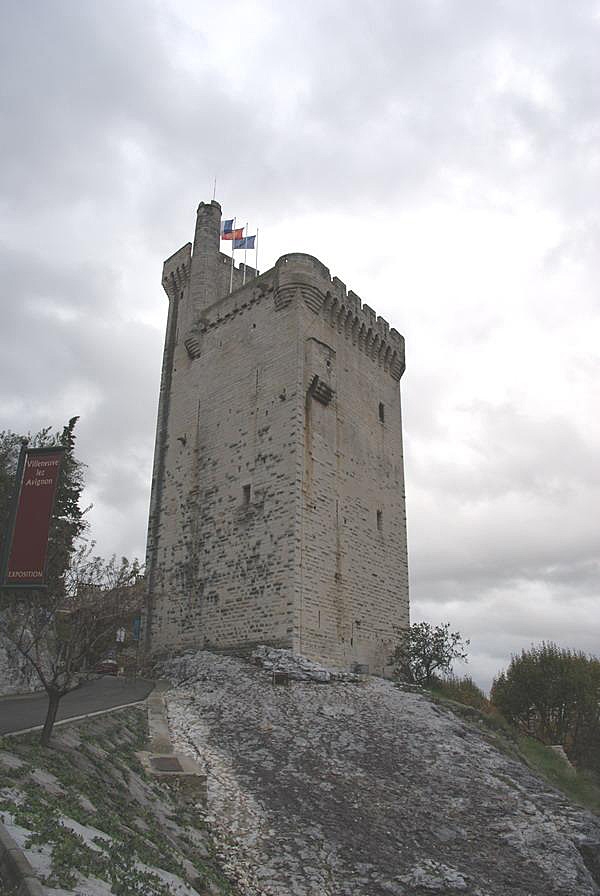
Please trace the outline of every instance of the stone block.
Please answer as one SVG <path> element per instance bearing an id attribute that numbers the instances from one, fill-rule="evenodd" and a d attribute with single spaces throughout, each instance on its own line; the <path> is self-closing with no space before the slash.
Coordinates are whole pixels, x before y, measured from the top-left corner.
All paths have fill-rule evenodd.
<path id="1" fill-rule="evenodd" d="M 148 775 L 176 790 L 183 801 L 187 803 L 207 802 L 207 775 L 199 764 L 188 756 L 170 753 L 159 755 L 144 751 L 135 753 Z"/>

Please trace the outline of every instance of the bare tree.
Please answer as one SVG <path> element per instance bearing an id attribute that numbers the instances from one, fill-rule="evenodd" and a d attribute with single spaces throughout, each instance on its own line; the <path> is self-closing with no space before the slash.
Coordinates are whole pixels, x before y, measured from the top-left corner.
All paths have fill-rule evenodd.
<path id="1" fill-rule="evenodd" d="M 0 630 L 34 671 L 48 696 L 48 709 L 41 737 L 42 744 L 48 747 L 61 698 L 72 688 L 78 673 L 85 668 L 114 641 L 117 628 L 126 623 L 141 609 L 144 589 L 142 571 L 137 561 L 129 562 L 126 558 L 105 560 L 93 554 L 94 545 L 81 542 L 75 548 L 64 576 L 64 588 L 59 593 L 28 591 L 21 594 L 13 590 L 9 599 L 4 598 L 0 614 Z"/>
<path id="2" fill-rule="evenodd" d="M 8 526 L 11 496 L 16 486 L 15 473 L 20 446 L 25 441 L 36 447 L 60 446 L 65 449 L 50 528 L 48 548 L 47 586 L 44 590 L 0 588 L 0 635 L 10 642 L 39 679 L 49 698 L 48 710 L 41 741 L 48 746 L 60 700 L 73 685 L 77 673 L 91 663 L 98 652 L 114 641 L 115 629 L 141 607 L 143 586 L 140 565 L 123 558 L 119 561 L 114 557 L 106 562 L 94 554 L 94 543 L 85 542 L 84 535 L 88 526 L 81 503 L 85 466 L 75 458 L 75 429 L 78 418 L 73 417 L 61 432 L 55 433 L 48 427 L 34 436 L 23 437 L 10 432 L 0 432 L 0 544 L 9 536 Z"/>

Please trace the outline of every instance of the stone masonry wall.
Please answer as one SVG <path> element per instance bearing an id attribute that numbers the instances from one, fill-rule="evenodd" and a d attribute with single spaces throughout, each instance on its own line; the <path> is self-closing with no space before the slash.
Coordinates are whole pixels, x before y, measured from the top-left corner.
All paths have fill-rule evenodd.
<path id="1" fill-rule="evenodd" d="M 160 652 L 196 643 L 225 649 L 265 641 L 291 647 L 293 619 L 295 453 L 301 419 L 298 408 L 296 341 L 297 311 L 294 307 L 274 316 L 272 287 L 263 279 L 223 298 L 206 311 L 196 342 L 196 357 L 190 358 L 185 347 L 185 333 L 179 330 L 173 372 L 160 530 L 157 540 L 152 649 Z"/>
<path id="2" fill-rule="evenodd" d="M 346 668 L 354 661 L 368 664 L 371 671 L 382 674 L 400 630 L 408 624 L 408 585 L 399 384 L 358 352 L 323 321 L 318 331 L 322 354 L 330 357 L 330 377 L 336 393 L 326 407 L 313 398 L 307 404 L 304 462 L 302 597 L 298 652 Z M 313 348 L 316 337 L 306 335 L 307 355 Z M 315 364 L 305 369 L 305 385 L 309 384 Z M 306 333 L 315 333 L 315 321 L 305 321 Z M 379 421 L 379 402 L 384 407 L 384 421 Z"/>
<path id="3" fill-rule="evenodd" d="M 371 672 L 386 674 L 388 660 L 401 629 L 409 625 L 407 550 L 399 379 L 404 367 L 404 340 L 336 279 L 332 281 L 326 268 L 310 256 L 285 256 L 276 266 L 276 302 L 297 301 L 301 308 L 299 340 L 303 358 L 304 429 L 299 474 L 303 482 L 297 530 L 301 561 L 298 570 L 295 651 L 334 666 L 347 668 L 355 662 L 369 665 Z"/>

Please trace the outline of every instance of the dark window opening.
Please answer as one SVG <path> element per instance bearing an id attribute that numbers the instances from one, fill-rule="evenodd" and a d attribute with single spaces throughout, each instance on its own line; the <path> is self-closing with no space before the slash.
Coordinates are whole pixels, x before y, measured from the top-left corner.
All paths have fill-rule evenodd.
<path id="1" fill-rule="evenodd" d="M 251 486 L 252 485 L 248 484 L 243 486 L 243 504 L 246 506 L 250 504 L 251 496 Z"/>
<path id="2" fill-rule="evenodd" d="M 380 402 L 379 405 L 379 419 L 383 424 L 385 417 L 385 411 L 384 404 Z"/>
<path id="3" fill-rule="evenodd" d="M 381 510 L 377 510 L 377 527 L 378 531 L 382 531 L 383 527 L 383 513 Z"/>

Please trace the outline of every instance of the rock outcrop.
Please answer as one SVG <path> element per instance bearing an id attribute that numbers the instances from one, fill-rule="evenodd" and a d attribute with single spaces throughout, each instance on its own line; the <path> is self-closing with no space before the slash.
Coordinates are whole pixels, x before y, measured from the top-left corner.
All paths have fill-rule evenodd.
<path id="1" fill-rule="evenodd" d="M 462 893 L 471 896 L 588 896 L 600 893 L 600 819 L 573 804 L 533 774 L 522 762 L 501 752 L 484 730 L 433 704 L 427 696 L 376 678 L 364 681 L 310 680 L 292 681 L 288 687 L 274 687 L 269 664 L 308 672 L 305 662 L 266 653 L 259 658 L 265 669 L 244 660 L 202 652 L 170 662 L 165 671 L 175 681 L 187 679 L 168 694 L 170 722 L 176 750 L 188 751 L 205 763 L 209 778 L 209 812 L 229 874 L 237 879 L 242 894 L 281 896 L 409 896 Z"/>

